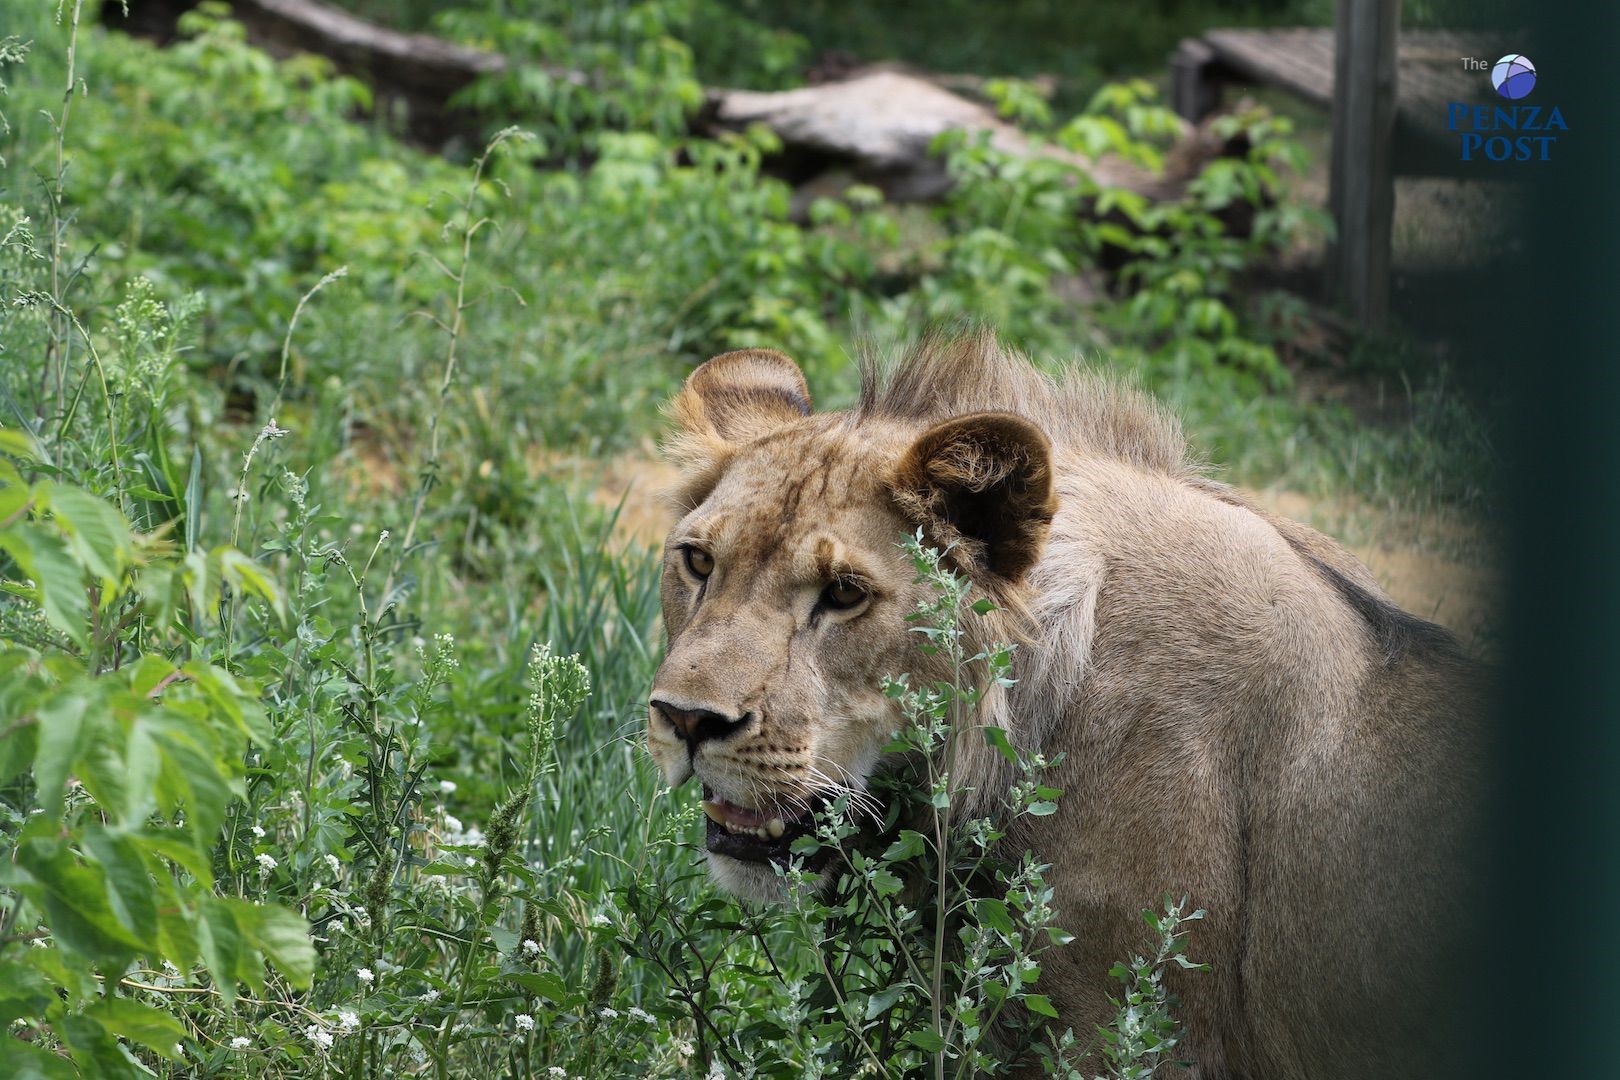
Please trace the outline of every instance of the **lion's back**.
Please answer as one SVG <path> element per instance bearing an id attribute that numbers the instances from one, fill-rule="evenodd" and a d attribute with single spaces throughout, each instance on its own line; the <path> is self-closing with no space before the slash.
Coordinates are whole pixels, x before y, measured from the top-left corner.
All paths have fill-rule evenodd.
<path id="1" fill-rule="evenodd" d="M 1278 523 L 1196 481 L 1147 473 L 1127 465 L 1077 458 L 1059 480 L 1063 498 L 1049 552 L 1032 581 L 1047 593 L 1036 611 L 1089 621 L 1084 655 L 1070 655 L 1068 708 L 1052 719 L 1049 746 L 1070 756 L 1058 819 L 1033 839 L 1054 863 L 1060 903 L 1095 925 L 1068 927 L 1118 955 L 1136 931 L 1135 911 L 1165 891 L 1186 892 L 1211 915 L 1194 933 L 1193 954 L 1214 967 L 1179 979 L 1193 1053 L 1208 1064 L 1258 1076 L 1331 1076 L 1345 1064 L 1363 1076 L 1420 1059 L 1387 1053 L 1416 1033 L 1421 1010 L 1397 1005 L 1420 956 L 1436 957 L 1444 929 L 1431 916 L 1460 883 L 1454 857 L 1475 772 L 1468 739 L 1470 667 L 1443 632 L 1394 608 L 1342 547 L 1300 525 Z M 1073 970 L 1076 979 L 1108 957 L 1079 955 Z M 1073 642 L 1074 626 L 1052 625 L 1041 636 Z M 1046 693 L 1059 695 L 1065 673 L 1048 667 Z"/>

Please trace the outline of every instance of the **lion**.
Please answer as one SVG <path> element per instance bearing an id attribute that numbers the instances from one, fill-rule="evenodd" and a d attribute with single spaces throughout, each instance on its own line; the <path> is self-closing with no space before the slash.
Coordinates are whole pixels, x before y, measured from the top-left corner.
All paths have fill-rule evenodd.
<path id="1" fill-rule="evenodd" d="M 1193 1077 L 1261 1079 L 1444 1075 L 1449 1011 L 1444 963 L 1465 951 L 1462 927 L 1481 765 L 1477 716 L 1481 673 L 1446 630 L 1400 610 L 1353 555 L 1315 530 L 1271 514 L 1204 472 L 1170 414 L 1139 393 L 1080 369 L 1049 376 L 987 334 L 928 339 L 895 364 L 864 360 L 860 400 L 851 410 L 816 414 L 799 366 L 775 350 L 726 352 L 695 369 L 673 401 L 677 521 L 664 546 L 661 590 L 668 651 L 651 688 L 647 743 L 670 786 L 698 777 L 708 818 L 707 863 L 714 881 L 738 896 L 766 902 L 781 895 L 779 865 L 830 793 L 864 789 L 900 721 L 883 679 L 924 668 L 906 619 L 926 593 L 897 541 L 916 530 L 996 606 L 976 632 L 984 641 L 1016 641 L 1012 687 L 988 689 L 977 722 L 1001 727 L 1019 750 L 1062 759 L 1050 782 L 1066 791 L 1052 816 L 1023 818 L 1008 840 L 1048 862 L 1058 920 L 1076 939 L 1045 956 L 1041 988 L 1082 1039 L 1112 1018 L 1110 964 L 1143 951 L 1141 911 L 1173 893 L 1208 911 L 1190 950 L 1210 970 L 1171 975 Z M 990 805 L 1011 781 L 1006 764 L 982 739 L 962 739 L 952 780 L 973 813 Z"/>

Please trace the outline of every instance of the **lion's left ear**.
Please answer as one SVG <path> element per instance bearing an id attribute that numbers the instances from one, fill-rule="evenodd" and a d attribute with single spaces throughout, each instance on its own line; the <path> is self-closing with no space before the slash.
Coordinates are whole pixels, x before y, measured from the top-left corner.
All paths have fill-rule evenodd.
<path id="1" fill-rule="evenodd" d="M 1010 413 L 983 412 L 948 420 L 924 432 L 902 457 L 891 481 L 891 492 L 903 514 L 924 530 L 925 537 L 937 547 L 954 546 L 956 557 L 970 571 L 1004 583 L 1017 583 L 1040 558 L 1058 505 L 1052 484 L 1050 443 L 1045 434 L 1031 422 Z"/>

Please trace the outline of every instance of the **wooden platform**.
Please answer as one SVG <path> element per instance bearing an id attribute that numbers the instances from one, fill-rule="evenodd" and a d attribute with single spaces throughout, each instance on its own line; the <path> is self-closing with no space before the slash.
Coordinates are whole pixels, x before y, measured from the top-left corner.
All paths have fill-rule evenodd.
<path id="1" fill-rule="evenodd" d="M 1334 95 L 1335 37 L 1333 29 L 1285 28 L 1264 30 L 1220 29 L 1183 41 L 1172 59 L 1173 106 L 1180 115 L 1194 122 L 1220 106 L 1222 88 L 1230 83 L 1275 86 L 1314 106 L 1332 112 Z M 1486 72 L 1463 70 L 1462 56 L 1496 56 L 1478 36 L 1438 31 L 1408 31 L 1397 36 L 1395 168 L 1403 174 L 1454 174 L 1457 149 L 1444 131 L 1447 101 L 1478 101 L 1488 86 Z"/>

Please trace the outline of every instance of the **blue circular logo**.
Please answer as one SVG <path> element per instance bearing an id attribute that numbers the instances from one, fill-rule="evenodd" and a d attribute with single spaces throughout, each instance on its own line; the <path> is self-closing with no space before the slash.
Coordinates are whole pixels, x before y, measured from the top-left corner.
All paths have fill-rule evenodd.
<path id="1" fill-rule="evenodd" d="M 1508 54 L 1497 61 L 1491 71 L 1491 81 L 1493 86 L 1502 97 L 1513 100 L 1525 97 L 1533 90 L 1537 79 L 1535 65 L 1523 54 Z"/>

